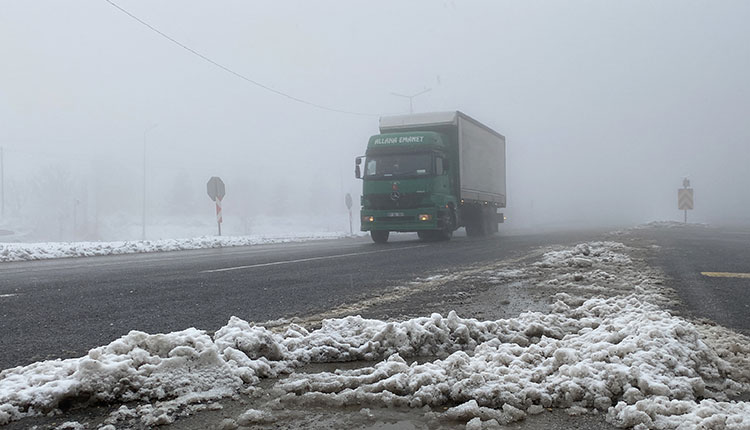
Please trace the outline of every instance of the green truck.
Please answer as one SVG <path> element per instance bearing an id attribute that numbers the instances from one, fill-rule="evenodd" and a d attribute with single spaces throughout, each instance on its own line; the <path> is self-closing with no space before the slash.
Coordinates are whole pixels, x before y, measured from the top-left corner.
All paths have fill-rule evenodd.
<path id="1" fill-rule="evenodd" d="M 355 176 L 364 180 L 361 200 L 361 230 L 370 232 L 372 240 L 377 243 L 386 243 L 391 232 L 417 232 L 420 239 L 430 241 L 449 240 L 457 228 L 465 227 L 468 237 L 494 234 L 505 217 L 497 209 L 506 207 L 505 162 L 505 140 L 504 136 L 459 111 L 427 113 L 382 117 L 380 121 L 380 134 L 370 137 L 365 155 L 355 158 Z"/>

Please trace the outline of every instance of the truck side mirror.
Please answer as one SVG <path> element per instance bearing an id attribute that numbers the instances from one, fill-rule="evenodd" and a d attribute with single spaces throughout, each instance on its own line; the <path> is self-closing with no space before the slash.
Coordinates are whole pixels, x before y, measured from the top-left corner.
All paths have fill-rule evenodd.
<path id="1" fill-rule="evenodd" d="M 362 162 L 362 158 L 361 156 L 355 158 L 355 176 L 357 179 L 361 179 L 361 170 L 360 166 Z"/>

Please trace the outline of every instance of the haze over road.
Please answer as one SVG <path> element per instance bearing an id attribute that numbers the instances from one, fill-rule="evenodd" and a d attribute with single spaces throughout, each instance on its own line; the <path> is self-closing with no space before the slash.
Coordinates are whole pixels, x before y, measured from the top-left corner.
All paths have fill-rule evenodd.
<path id="1" fill-rule="evenodd" d="M 504 236 L 475 240 L 459 237 L 448 243 L 423 244 L 413 235 L 396 236 L 395 242 L 385 246 L 374 245 L 366 238 L 192 251 L 0 264 L 1 347 L 0 369 L 46 359 L 82 356 L 91 348 L 107 343 L 131 331 L 168 332 L 194 327 L 211 331 L 223 326 L 231 316 L 259 322 L 283 318 L 302 317 L 378 295 L 392 287 L 469 265 L 521 256 L 538 246 L 581 242 L 602 237 L 602 231 Z M 741 278 L 713 278 L 701 275 L 703 271 L 750 273 L 750 230 L 689 227 L 685 228 L 634 230 L 628 237 L 632 240 L 648 240 L 661 247 L 652 252 L 652 262 L 665 271 L 688 312 L 746 332 L 750 331 L 747 315 L 750 304 L 749 280 Z"/>
<path id="2" fill-rule="evenodd" d="M 213 331 L 225 324 L 232 315 L 257 322 L 306 315 L 377 294 L 391 287 L 467 265 L 502 259 L 521 254 L 536 246 L 592 239 L 597 232 L 545 235 L 501 236 L 477 240 L 459 237 L 448 243 L 422 243 L 413 235 L 395 236 L 393 243 L 383 246 L 372 244 L 368 238 L 164 253 L 68 259 L 0 264 L 0 302 L 2 310 L 0 347 L 4 352 L 0 360 L 0 369 L 39 360 L 81 356 L 93 347 L 107 343 L 134 329 L 151 333 L 176 331 L 190 326 Z"/>
<path id="3" fill-rule="evenodd" d="M 724 378 L 715 379 L 713 359 L 734 365 L 731 375 L 741 375 L 743 336 L 713 326 L 714 322 L 748 334 L 748 256 L 750 228 L 728 229 L 670 223 L 614 232 L 590 231 L 505 235 L 479 239 L 459 237 L 450 242 L 424 243 L 409 235 L 399 235 L 388 245 L 377 245 L 364 238 L 203 250 L 0 264 L 1 368 L 37 363 L 5 371 L 5 395 L 13 396 L 12 384 L 24 384 L 22 374 L 39 374 L 28 381 L 41 381 L 58 372 L 74 392 L 88 393 L 87 382 L 100 377 L 77 379 L 71 369 L 111 369 L 106 363 L 131 363 L 118 354 L 136 341 L 136 355 L 151 354 L 150 365 L 130 370 L 148 378 L 158 361 L 179 360 L 193 345 L 234 345 L 253 357 L 254 334 L 264 332 L 278 341 L 288 335 L 285 355 L 334 326 L 328 347 L 313 346 L 309 351 L 331 351 L 367 326 L 383 328 L 367 345 L 381 345 L 382 340 L 416 337 L 453 327 L 457 332 L 437 336 L 463 346 L 464 335 L 479 336 L 484 327 L 502 327 L 518 334 L 476 347 L 474 354 L 495 351 L 497 358 L 470 358 L 485 365 L 526 351 L 511 368 L 535 356 L 535 369 L 568 355 L 594 376 L 577 381 L 594 392 L 604 379 L 621 378 L 624 387 L 640 384 L 631 378 L 641 365 L 653 370 L 652 378 L 667 378 L 675 368 L 661 358 L 666 353 L 679 362 L 701 356 L 699 392 L 709 384 L 718 399 L 729 394 L 735 421 L 743 416 L 748 391 L 730 391 Z M 549 414 L 529 413 L 520 428 L 613 428 L 612 423 L 628 423 L 628 395 L 613 388 L 606 405 L 594 406 L 603 413 L 569 417 L 561 396 Z M 228 417 L 240 421 L 249 401 L 262 410 L 270 400 L 263 395 L 242 400 L 225 398 L 216 413 L 196 414 L 167 428 L 194 429 L 210 427 Z M 426 424 L 430 417 L 420 408 L 401 408 L 391 416 L 382 410 L 372 417 L 325 407 L 319 428 L 339 428 L 347 419 Z M 132 425 L 115 402 L 102 408 L 60 406 L 65 418 L 97 425 L 107 421 Z M 329 357 L 288 378 L 327 378 L 324 372 L 371 365 L 366 360 L 342 365 L 347 359 Z M 303 403 L 273 417 L 293 429 L 308 427 L 308 408 Z M 56 429 L 56 418 L 42 416 L 10 423 L 13 430 L 36 424 Z M 569 369 L 564 366 L 547 375 L 545 392 L 557 393 L 558 381 Z M 472 356 L 459 352 L 447 358 L 438 355 L 425 369 Z M 62 381 L 25 388 L 41 399 L 43 391 Z M 614 362 L 630 363 L 631 370 L 623 373 L 621 366 L 599 358 L 612 352 Z M 246 339 L 227 342 L 225 336 L 240 327 Z M 688 317 L 687 321 L 669 314 L 657 302 Z M 391 350 L 382 365 L 403 359 Z M 419 326 L 436 322 L 444 321 L 420 335 Z M 142 378 L 115 379 L 137 387 Z M 170 351 L 172 341 L 186 336 L 181 347 Z M 357 314 L 369 319 L 329 319 Z M 690 321 L 691 317 L 712 320 L 709 325 Z M 127 334 L 132 329 L 163 335 Z M 694 403 L 690 420 L 701 419 Z M 503 371 L 496 369 L 496 384 L 503 380 Z M 286 379 L 276 376 L 275 385 L 283 387 Z M 613 371 L 602 376 L 595 372 L 602 367 Z M 286 363 L 273 355 L 274 367 Z M 212 337 L 187 327 L 207 330 Z M 445 429 L 458 428 L 448 420 Z M 679 377 L 675 384 L 693 380 Z M 405 377 L 413 366 L 404 365 Z M 196 374 L 211 374 L 206 367 Z M 147 404 L 142 419 L 149 417 Z"/>

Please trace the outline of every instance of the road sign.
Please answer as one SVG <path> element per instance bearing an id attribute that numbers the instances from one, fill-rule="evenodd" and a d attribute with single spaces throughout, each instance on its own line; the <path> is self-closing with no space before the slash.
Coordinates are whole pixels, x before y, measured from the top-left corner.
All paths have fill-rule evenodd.
<path id="1" fill-rule="evenodd" d="M 218 235 L 221 236 L 221 223 L 223 222 L 222 209 L 221 205 L 223 199 L 225 195 L 225 185 L 222 180 L 218 177 L 211 177 L 207 184 L 207 192 L 209 196 L 216 204 L 216 213 L 218 229 Z"/>
<path id="2" fill-rule="evenodd" d="M 218 177 L 211 177 L 207 184 L 207 192 L 210 198 L 214 201 L 223 199 L 225 195 L 225 185 L 222 180 Z"/>
<path id="3" fill-rule="evenodd" d="M 694 205 L 693 192 L 693 188 L 684 188 L 678 190 L 678 210 L 692 210 Z"/>

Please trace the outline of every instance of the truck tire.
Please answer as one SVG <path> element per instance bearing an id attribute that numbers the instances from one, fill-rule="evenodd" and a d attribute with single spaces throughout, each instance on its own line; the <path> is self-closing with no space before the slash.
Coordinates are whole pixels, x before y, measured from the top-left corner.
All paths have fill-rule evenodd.
<path id="1" fill-rule="evenodd" d="M 468 224 L 467 222 L 466 228 L 467 236 L 474 237 L 480 237 L 486 235 L 486 227 L 484 219 L 480 214 L 477 218 L 472 220 Z"/>
<path id="2" fill-rule="evenodd" d="M 438 224 L 442 228 L 434 230 L 426 230 L 418 231 L 417 234 L 420 240 L 428 242 L 441 241 L 447 241 L 451 239 L 456 226 L 456 217 L 455 210 L 449 205 L 449 210 L 439 212 L 440 216 L 440 221 Z"/>
<path id="3" fill-rule="evenodd" d="M 482 236 L 484 233 L 483 231 L 482 214 L 481 208 L 473 204 L 464 206 L 461 213 L 464 226 L 465 226 L 467 236 L 474 237 Z"/>
<path id="4" fill-rule="evenodd" d="M 381 230 L 371 230 L 370 232 L 371 238 L 373 242 L 381 244 L 387 242 L 389 237 L 389 231 Z"/>
<path id="5" fill-rule="evenodd" d="M 490 236 L 494 235 L 497 230 L 497 221 L 495 213 L 496 213 L 494 207 L 487 207 L 483 212 L 483 219 L 485 226 L 485 235 Z"/>
<path id="6" fill-rule="evenodd" d="M 447 241 L 451 239 L 453 235 L 453 232 L 456 228 L 457 219 L 456 215 L 455 210 L 452 206 L 449 206 L 449 210 L 444 214 L 443 225 L 443 229 L 436 231 L 437 238 L 435 239 L 442 241 Z"/>
<path id="7" fill-rule="evenodd" d="M 467 236 L 474 237 L 479 237 L 483 236 L 487 234 L 487 224 L 485 216 L 486 212 L 483 207 L 473 207 L 468 218 L 466 222 L 466 228 Z"/>

